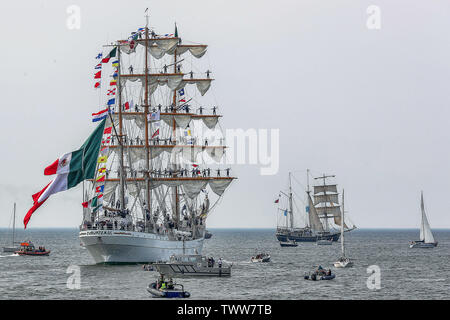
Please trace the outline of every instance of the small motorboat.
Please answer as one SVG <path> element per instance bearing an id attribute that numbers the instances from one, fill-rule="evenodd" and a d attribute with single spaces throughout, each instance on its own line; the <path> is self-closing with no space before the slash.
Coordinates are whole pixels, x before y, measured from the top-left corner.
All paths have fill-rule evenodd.
<path id="1" fill-rule="evenodd" d="M 291 240 L 293 241 L 280 241 L 280 246 L 283 247 L 297 247 L 298 245 L 295 240 Z"/>
<path id="2" fill-rule="evenodd" d="M 46 250 L 45 247 L 39 247 L 37 250 L 31 241 L 25 241 L 27 242 L 22 242 L 20 245 L 20 249 L 14 252 L 19 255 L 39 256 L 47 256 L 50 254 L 50 250 Z"/>
<path id="3" fill-rule="evenodd" d="M 221 258 L 216 262 L 213 257 L 208 257 L 197 254 L 193 255 L 171 255 L 169 262 L 153 263 L 153 266 L 160 274 L 164 274 L 170 277 L 209 276 L 226 277 L 231 275 L 232 263 L 225 263 Z"/>
<path id="4" fill-rule="evenodd" d="M 160 278 L 155 282 L 148 285 L 147 290 L 153 297 L 158 298 L 190 298 L 190 293 L 184 290 L 184 286 L 180 284 L 173 283 L 172 279 L 170 277 L 167 281 L 164 279 L 164 275 L 161 274 Z"/>
<path id="5" fill-rule="evenodd" d="M 335 274 L 332 273 L 331 269 L 327 270 L 323 269 L 320 265 L 317 269 L 309 273 L 305 273 L 304 278 L 306 280 L 310 280 L 314 281 L 321 280 L 331 280 L 335 278 Z"/>
<path id="6" fill-rule="evenodd" d="M 251 258 L 251 262 L 269 262 L 270 260 L 270 255 L 266 253 L 261 253 Z"/>
<path id="7" fill-rule="evenodd" d="M 349 258 L 345 257 L 340 257 L 339 260 L 334 263 L 334 266 L 337 268 L 341 268 L 352 267 L 353 265 L 353 263 Z"/>

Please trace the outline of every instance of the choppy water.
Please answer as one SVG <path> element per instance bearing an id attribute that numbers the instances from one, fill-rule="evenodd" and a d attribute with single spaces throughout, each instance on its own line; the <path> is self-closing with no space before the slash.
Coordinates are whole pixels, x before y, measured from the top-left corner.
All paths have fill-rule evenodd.
<path id="1" fill-rule="evenodd" d="M 187 279 L 178 280 L 191 294 L 191 299 L 441 299 L 450 297 L 450 260 L 450 230 L 435 230 L 434 235 L 439 244 L 435 249 L 408 249 L 408 242 L 418 238 L 418 230 L 356 230 L 346 236 L 348 255 L 355 260 L 355 268 L 335 270 L 331 265 L 340 254 L 340 243 L 335 243 L 331 246 L 320 246 L 310 243 L 303 243 L 293 248 L 281 248 L 275 238 L 273 230 L 212 230 L 213 237 L 205 241 L 204 254 L 234 262 L 231 278 Z M 110 266 L 95 265 L 88 252 L 80 246 L 77 229 L 32 230 L 19 231 L 17 239 L 23 240 L 30 238 L 36 246 L 44 245 L 53 252 L 47 257 L 24 257 L 0 252 L 0 299 L 151 299 L 145 287 L 157 277 L 157 272 L 142 271 L 141 265 Z M 303 281 L 303 274 L 317 264 L 332 268 L 337 276 L 333 281 Z M 367 288 L 367 268 L 371 265 L 378 265 L 381 270 L 381 290 L 371 290 Z M 77 290 L 67 288 L 67 280 L 71 274 L 65 273 L 70 265 L 80 265 L 81 277 L 81 288 Z M 272 258 L 270 263 L 250 263 L 249 259 L 258 250 L 269 252 Z M 0 236 L 1 247 L 7 242 L 7 229 L 2 229 Z"/>

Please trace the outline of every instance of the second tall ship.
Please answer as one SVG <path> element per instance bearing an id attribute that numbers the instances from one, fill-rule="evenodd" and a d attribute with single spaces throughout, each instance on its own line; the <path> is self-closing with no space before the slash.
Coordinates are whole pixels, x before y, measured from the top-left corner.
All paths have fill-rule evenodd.
<path id="1" fill-rule="evenodd" d="M 356 226 L 348 227 L 346 223 L 341 221 L 341 207 L 339 203 L 339 196 L 337 184 L 328 183 L 327 179 L 335 178 L 334 175 L 324 175 L 314 178 L 317 182 L 311 191 L 309 185 L 309 170 L 307 170 L 307 178 L 306 201 L 304 214 L 294 206 L 294 201 L 292 183 L 292 174 L 289 172 L 289 186 L 287 194 L 281 190 L 280 194 L 285 196 L 287 200 L 287 204 L 286 208 L 278 208 L 278 210 L 284 213 L 284 223 L 280 222 L 277 227 L 276 238 L 281 242 L 316 242 L 320 240 L 338 241 L 341 234 L 340 230 L 334 226 L 340 226 L 343 222 L 344 232 L 355 230 Z M 295 223 L 295 216 L 299 217 L 304 215 L 304 219 L 297 219 L 304 221 L 304 225 L 300 227 L 300 223 Z"/>
<path id="2" fill-rule="evenodd" d="M 221 168 L 220 164 L 226 148 L 220 130 L 216 127 L 221 116 L 216 114 L 217 106 L 202 107 L 201 100 L 213 80 L 210 76 L 211 71 L 197 72 L 184 68 L 193 65 L 195 59 L 200 59 L 205 53 L 208 46 L 201 44 L 183 44 L 176 27 L 174 34 L 159 35 L 148 27 L 148 16 L 147 27 L 138 29 L 128 40 L 120 40 L 108 46 L 116 58 L 111 60 L 114 74 L 112 83 L 117 80 L 117 87 L 107 91 L 115 94 L 116 104 L 109 106 L 112 110 L 107 119 L 106 126 L 112 127 L 112 135 L 105 138 L 101 150 L 107 150 L 105 166 L 90 183 L 84 193 L 84 202 L 93 197 L 99 187 L 103 192 L 103 204 L 100 208 L 89 205 L 84 210 L 79 235 L 81 243 L 89 252 L 97 263 L 140 263 L 168 261 L 172 255 L 189 254 L 201 254 L 205 235 L 206 219 L 225 190 L 233 180 L 229 168 Z M 214 132 L 205 138 L 204 132 Z"/>

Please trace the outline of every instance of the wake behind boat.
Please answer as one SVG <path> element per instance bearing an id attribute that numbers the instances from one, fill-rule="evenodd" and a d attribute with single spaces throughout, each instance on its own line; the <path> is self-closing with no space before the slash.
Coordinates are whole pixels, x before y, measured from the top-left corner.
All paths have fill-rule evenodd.
<path id="1" fill-rule="evenodd" d="M 421 212 L 422 216 L 421 217 L 420 236 L 420 240 L 416 241 L 411 241 L 410 244 L 410 248 L 433 248 L 437 246 L 438 242 L 436 242 L 431 231 L 431 229 L 425 212 L 423 196 L 423 192 L 421 192 Z"/>

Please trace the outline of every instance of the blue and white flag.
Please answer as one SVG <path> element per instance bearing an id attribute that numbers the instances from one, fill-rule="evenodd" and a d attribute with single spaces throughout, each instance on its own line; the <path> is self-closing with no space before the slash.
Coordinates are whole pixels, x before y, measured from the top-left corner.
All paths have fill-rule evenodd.
<path id="1" fill-rule="evenodd" d="M 153 113 L 149 114 L 149 119 L 147 120 L 152 121 L 159 121 L 160 119 L 160 112 L 158 111 L 156 112 L 151 112 Z"/>
<path id="2" fill-rule="evenodd" d="M 107 103 L 108 106 L 111 105 L 115 104 L 115 98 L 111 98 L 113 99 L 109 99 Z"/>

